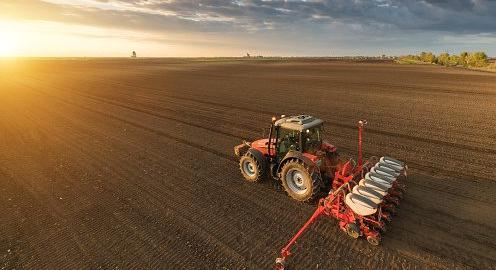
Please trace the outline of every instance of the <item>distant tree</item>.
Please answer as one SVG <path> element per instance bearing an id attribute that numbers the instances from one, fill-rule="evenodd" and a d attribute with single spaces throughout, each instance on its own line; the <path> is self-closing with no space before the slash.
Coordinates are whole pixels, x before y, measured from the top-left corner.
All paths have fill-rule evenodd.
<path id="1" fill-rule="evenodd" d="M 136 52 L 134 51 L 133 51 L 131 56 L 132 58 L 136 58 L 137 56 Z"/>
<path id="2" fill-rule="evenodd" d="M 407 56 L 402 56 L 401 58 L 406 60 L 415 61 L 420 61 L 420 57 L 416 55 L 405 55 Z"/>
<path id="3" fill-rule="evenodd" d="M 436 61 L 438 64 L 448 66 L 449 64 L 449 57 L 450 57 L 448 53 L 442 53 L 437 57 L 437 61 Z"/>
<path id="4" fill-rule="evenodd" d="M 487 67 L 491 65 L 491 67 L 496 66 L 496 63 L 491 64 L 489 59 L 487 55 L 483 52 L 472 52 L 474 53 L 464 52 L 460 53 L 460 55 L 450 55 L 447 53 L 442 53 L 437 56 L 430 52 L 423 52 L 418 55 L 409 55 L 399 57 L 400 61 L 407 63 L 417 63 L 421 62 L 426 63 L 435 63 L 440 65 L 449 66 L 477 67 Z"/>
<path id="5" fill-rule="evenodd" d="M 473 67 L 483 67 L 488 65 L 488 59 L 487 55 L 483 52 L 476 52 L 468 54 L 468 55 L 466 59 L 467 65 Z"/>
<path id="6" fill-rule="evenodd" d="M 435 63 L 436 58 L 434 54 L 431 52 L 422 52 L 420 55 L 420 59 L 422 62 L 431 63 Z"/>
<path id="7" fill-rule="evenodd" d="M 426 58 L 427 53 L 425 52 L 421 52 L 419 58 L 420 56 L 420 60 L 423 61 L 425 60 L 423 59 L 427 59 Z"/>
<path id="8" fill-rule="evenodd" d="M 451 55 L 450 57 L 449 55 L 447 66 L 455 66 L 459 65 L 460 61 L 460 57 L 456 55 Z"/>
<path id="9" fill-rule="evenodd" d="M 459 61 L 459 65 L 466 67 L 468 66 L 467 61 L 467 60 L 469 53 L 467 52 L 464 52 L 460 53 Z"/>

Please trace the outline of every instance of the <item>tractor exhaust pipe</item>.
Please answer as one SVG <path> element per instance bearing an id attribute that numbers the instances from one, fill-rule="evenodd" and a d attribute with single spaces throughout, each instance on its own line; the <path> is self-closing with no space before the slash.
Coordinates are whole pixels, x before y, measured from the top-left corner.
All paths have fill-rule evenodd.
<path id="1" fill-rule="evenodd" d="M 277 119 L 274 115 L 271 119 L 271 124 L 269 134 L 268 142 L 267 147 L 268 155 L 271 156 L 271 150 L 270 152 L 271 145 L 271 141 L 274 129 L 274 125 Z"/>

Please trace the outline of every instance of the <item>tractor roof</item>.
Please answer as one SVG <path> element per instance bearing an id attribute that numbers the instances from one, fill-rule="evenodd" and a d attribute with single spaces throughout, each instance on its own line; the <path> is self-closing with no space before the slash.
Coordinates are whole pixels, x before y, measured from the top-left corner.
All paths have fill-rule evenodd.
<path id="1" fill-rule="evenodd" d="M 322 124 L 323 122 L 322 120 L 309 115 L 299 115 L 297 116 L 293 116 L 283 117 L 275 122 L 275 126 L 279 126 L 288 129 L 302 131 L 309 128 Z"/>

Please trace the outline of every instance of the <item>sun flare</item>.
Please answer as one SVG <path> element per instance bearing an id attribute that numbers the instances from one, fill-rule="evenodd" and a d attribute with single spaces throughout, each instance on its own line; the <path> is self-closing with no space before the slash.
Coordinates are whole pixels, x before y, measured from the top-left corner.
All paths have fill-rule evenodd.
<path id="1" fill-rule="evenodd" d="M 3 22 L 0 21 L 0 56 L 4 56 L 2 57 L 9 56 L 15 56 L 16 52 L 17 37 L 15 33 L 15 29 L 13 29 L 9 23 Z"/>

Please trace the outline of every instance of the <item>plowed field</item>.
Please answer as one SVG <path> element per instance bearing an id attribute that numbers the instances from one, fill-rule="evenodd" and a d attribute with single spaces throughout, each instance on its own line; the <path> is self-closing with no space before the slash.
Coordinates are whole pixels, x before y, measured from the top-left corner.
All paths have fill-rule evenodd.
<path id="1" fill-rule="evenodd" d="M 353 240 L 340 231 L 334 219 L 320 219 L 296 246 L 295 255 L 288 260 L 289 269 L 496 269 L 496 74 L 433 66 L 413 66 L 374 62 L 365 63 L 312 60 L 277 61 L 218 61 L 171 59 L 55 59 L 0 61 L 0 269 L 272 269 L 279 250 L 313 212 L 315 205 L 297 203 L 289 198 L 274 181 L 251 185 L 243 180 L 231 148 L 245 139 L 259 138 L 273 115 L 312 114 L 326 121 L 326 136 L 344 155 L 355 156 L 357 144 L 356 120 L 368 119 L 364 145 L 365 156 L 386 154 L 406 161 L 410 168 L 407 193 L 380 246 L 372 247 L 363 239 Z"/>

